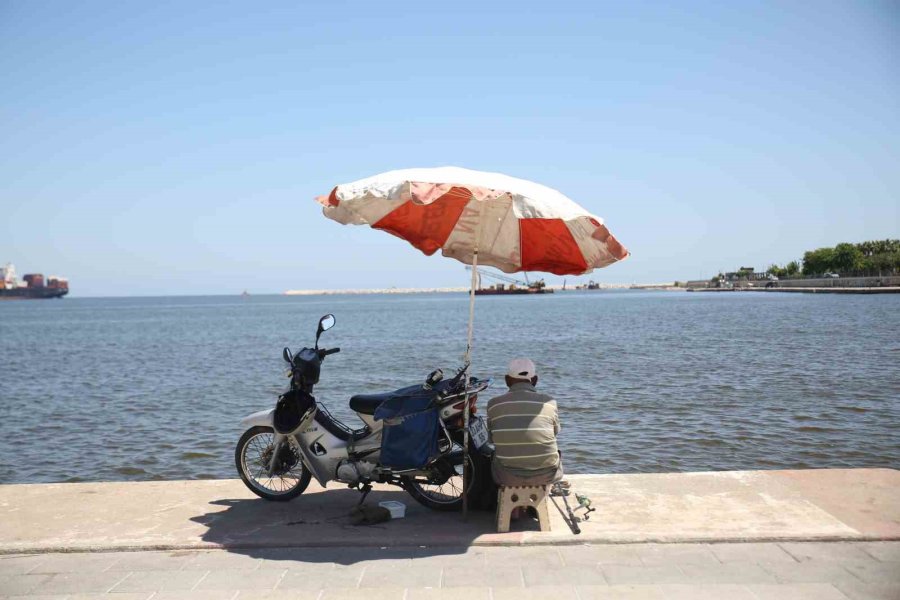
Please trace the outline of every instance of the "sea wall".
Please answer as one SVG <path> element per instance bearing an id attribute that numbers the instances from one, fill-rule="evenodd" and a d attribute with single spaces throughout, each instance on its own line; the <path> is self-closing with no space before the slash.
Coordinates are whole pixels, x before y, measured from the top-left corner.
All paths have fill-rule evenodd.
<path id="1" fill-rule="evenodd" d="M 900 286 L 900 276 L 883 276 L 881 277 L 849 277 L 829 278 L 785 279 L 774 282 L 778 287 L 788 288 L 854 288 L 877 287 L 889 287 Z M 734 288 L 753 287 L 764 287 L 770 282 L 765 280 L 757 281 L 742 281 L 734 282 Z M 686 283 L 686 288 L 704 288 L 711 287 L 710 280 L 693 280 Z"/>

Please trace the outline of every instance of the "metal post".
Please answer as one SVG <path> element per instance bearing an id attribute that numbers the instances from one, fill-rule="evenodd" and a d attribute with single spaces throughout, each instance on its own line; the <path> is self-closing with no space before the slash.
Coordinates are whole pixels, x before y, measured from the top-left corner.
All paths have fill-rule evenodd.
<path id="1" fill-rule="evenodd" d="M 470 372 L 474 319 L 474 311 L 476 282 L 478 278 L 478 246 L 481 233 L 481 205 L 473 198 L 477 204 L 478 210 L 477 225 L 475 229 L 475 235 L 473 247 L 471 285 L 469 303 L 469 317 L 466 352 L 464 361 L 465 373 L 465 381 L 464 412 L 463 419 L 464 423 L 463 448 L 463 479 L 462 484 L 463 504 L 463 519 L 467 520 L 468 506 L 467 494 L 468 490 L 467 482 L 469 466 L 469 418 L 470 414 L 469 403 L 469 394 Z"/>
<path id="2" fill-rule="evenodd" d="M 467 518 L 468 503 L 467 498 L 467 487 L 469 452 L 469 418 L 470 414 L 469 405 L 469 393 L 471 354 L 473 334 L 474 316 L 474 304 L 477 275 L 477 260 L 478 252 L 477 245 L 473 252 L 469 310 L 469 320 L 466 352 L 464 362 L 465 370 L 465 389 L 464 412 L 463 418 L 464 422 L 463 473 L 462 491 L 463 497 L 463 519 Z"/>

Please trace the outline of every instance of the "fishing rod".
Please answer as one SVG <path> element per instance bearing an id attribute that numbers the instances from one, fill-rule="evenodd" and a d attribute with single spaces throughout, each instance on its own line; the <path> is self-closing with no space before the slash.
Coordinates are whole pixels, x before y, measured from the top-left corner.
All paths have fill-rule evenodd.
<path id="1" fill-rule="evenodd" d="M 581 534 L 581 530 L 578 524 L 579 522 L 589 520 L 589 513 L 593 512 L 597 509 L 591 508 L 591 500 L 586 496 L 576 493 L 576 498 L 578 501 L 578 506 L 573 510 L 568 502 L 569 490 L 557 483 L 552 486 L 550 496 L 554 504 L 559 511 L 563 519 L 575 535 Z M 565 506 L 565 511 L 561 508 L 555 497 L 561 497 Z M 583 516 L 578 516 L 575 512 L 581 509 L 585 509 Z"/>

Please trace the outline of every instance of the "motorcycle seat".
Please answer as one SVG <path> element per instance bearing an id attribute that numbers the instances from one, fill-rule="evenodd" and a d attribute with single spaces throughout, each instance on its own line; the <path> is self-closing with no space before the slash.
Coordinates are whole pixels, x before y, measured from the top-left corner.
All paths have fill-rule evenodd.
<path id="1" fill-rule="evenodd" d="M 388 399 L 396 395 L 396 392 L 385 392 L 387 393 L 367 394 L 361 394 L 352 396 L 349 401 L 349 405 L 351 409 L 358 413 L 369 415 L 374 415 L 378 406 Z"/>

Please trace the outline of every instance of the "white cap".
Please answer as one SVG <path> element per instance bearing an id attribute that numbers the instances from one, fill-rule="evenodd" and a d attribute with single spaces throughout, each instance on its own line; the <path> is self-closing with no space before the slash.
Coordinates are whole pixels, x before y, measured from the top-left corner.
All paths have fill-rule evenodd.
<path id="1" fill-rule="evenodd" d="M 536 369 L 534 364 L 529 358 L 516 358 L 509 363 L 507 376 L 517 379 L 524 379 L 531 380 L 536 374 Z"/>

